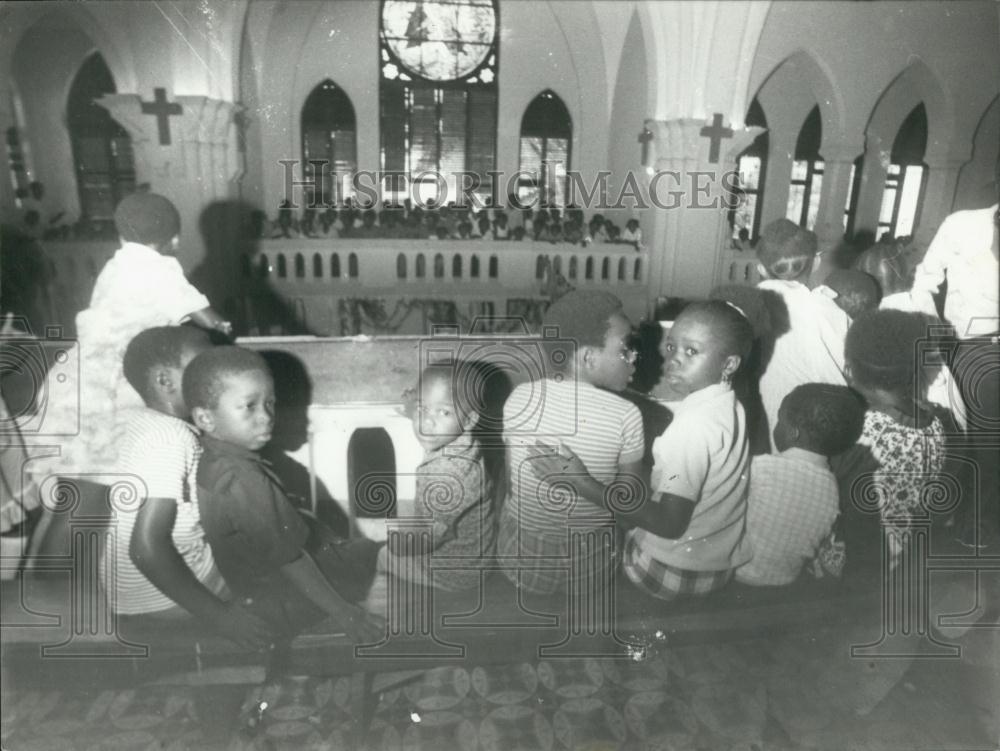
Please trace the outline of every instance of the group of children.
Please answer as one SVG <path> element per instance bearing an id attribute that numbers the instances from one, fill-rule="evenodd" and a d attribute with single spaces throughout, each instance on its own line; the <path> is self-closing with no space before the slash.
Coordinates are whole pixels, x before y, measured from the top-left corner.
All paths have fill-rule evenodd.
<path id="1" fill-rule="evenodd" d="M 330 237 L 353 238 L 420 239 L 472 239 L 561 243 L 588 246 L 593 243 L 626 243 L 640 249 L 642 245 L 642 233 L 637 219 L 629 219 L 623 229 L 599 213 L 586 220 L 582 210 L 570 206 L 564 211 L 558 208 L 525 209 L 509 213 L 499 208 L 475 210 L 458 205 L 386 207 L 379 211 L 348 206 L 338 209 L 305 206 L 297 217 L 291 202 L 286 200 L 279 209 L 277 219 L 270 223 L 261 211 L 255 217 L 255 234 L 261 238 Z"/>
<path id="2" fill-rule="evenodd" d="M 827 285 L 810 291 L 804 283 L 816 251 L 815 236 L 783 220 L 766 228 L 757 250 L 766 280 L 747 296 L 689 304 L 664 333 L 662 395 L 674 417 L 652 444 L 650 466 L 640 409 L 622 397 L 636 369 L 631 325 L 615 295 L 599 291 L 572 291 L 550 305 L 543 322 L 575 345 L 549 377 L 516 386 L 503 405 L 506 482 L 487 472 L 478 427 L 487 405 L 468 363 L 431 364 L 420 375 L 410 415 L 425 456 L 417 471 L 415 513 L 431 533 L 418 546 L 397 535 L 386 546 L 360 537 L 341 540 L 293 501 L 259 451 L 271 438 L 275 416 L 274 379 L 260 354 L 232 345 L 214 346 L 203 329 L 229 330 L 191 289 L 172 308 L 141 328 L 100 378 L 105 389 L 118 370 L 143 403 L 118 411 L 117 431 L 104 443 L 116 453 L 113 473 L 139 479 L 140 503 L 116 510 L 117 534 L 108 536 L 103 561 L 112 606 L 118 613 L 192 614 L 242 644 L 259 647 L 324 617 L 361 642 L 377 639 L 384 601 L 373 594 L 395 576 L 442 589 L 476 588 L 481 578 L 478 570 L 436 572 L 430 561 L 437 555 L 499 561 L 506 576 L 524 592 L 549 594 L 582 582 L 601 587 L 619 573 L 642 591 L 659 599 L 709 593 L 735 579 L 751 585 L 783 585 L 798 579 L 804 569 L 837 574 L 843 566 L 843 545 L 834 535 L 835 520 L 846 510 L 844 456 L 861 448 L 868 455 L 889 557 L 897 561 L 911 523 L 921 513 L 924 488 L 942 468 L 945 431 L 940 409 L 927 404 L 914 356 L 927 324 L 919 314 L 876 309 L 878 289 L 856 272 L 831 276 Z M 151 193 L 123 204 L 116 217 L 126 245 L 100 277 L 91 307 L 80 320 L 99 315 L 101 300 L 116 296 L 135 304 L 136 269 L 124 275 L 122 263 L 160 258 L 151 268 L 177 272 L 171 253 L 179 226 L 174 208 Z M 770 445 L 755 457 L 746 407 L 751 394 L 759 394 Z M 182 307 L 201 328 L 178 324 Z"/>

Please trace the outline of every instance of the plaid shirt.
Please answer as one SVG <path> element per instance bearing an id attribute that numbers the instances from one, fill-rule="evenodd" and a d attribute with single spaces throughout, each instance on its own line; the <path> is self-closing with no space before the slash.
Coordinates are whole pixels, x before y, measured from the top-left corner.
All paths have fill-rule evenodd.
<path id="1" fill-rule="evenodd" d="M 781 585 L 793 582 L 806 564 L 815 557 L 821 543 L 829 534 L 839 512 L 837 483 L 826 458 L 818 454 L 798 448 L 791 448 L 779 454 L 754 457 L 751 464 L 746 533 L 753 550 L 753 559 L 736 570 L 737 581 L 755 585 Z"/>

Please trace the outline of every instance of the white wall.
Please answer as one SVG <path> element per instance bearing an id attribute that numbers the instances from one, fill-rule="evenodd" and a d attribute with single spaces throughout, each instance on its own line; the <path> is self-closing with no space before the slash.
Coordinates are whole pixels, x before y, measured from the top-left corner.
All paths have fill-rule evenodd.
<path id="1" fill-rule="evenodd" d="M 1000 98 L 996 98 L 992 103 L 981 120 L 975 136 L 972 159 L 961 171 L 954 204 L 954 210 L 984 208 L 997 202 L 998 189 L 995 170 L 1000 150 Z"/>

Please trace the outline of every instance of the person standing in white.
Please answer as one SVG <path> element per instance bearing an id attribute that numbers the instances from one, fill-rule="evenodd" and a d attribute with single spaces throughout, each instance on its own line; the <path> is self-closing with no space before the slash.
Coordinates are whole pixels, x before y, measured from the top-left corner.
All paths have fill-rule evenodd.
<path id="1" fill-rule="evenodd" d="M 1000 207 L 996 203 L 991 208 L 955 212 L 947 217 L 938 230 L 916 272 L 910 294 L 916 309 L 937 317 L 937 310 L 932 296 L 947 278 L 948 285 L 944 308 L 944 319 L 954 327 L 956 336 L 961 340 L 991 334 L 999 330 L 1000 306 L 998 299 L 998 280 L 999 276 L 997 232 L 995 218 Z"/>

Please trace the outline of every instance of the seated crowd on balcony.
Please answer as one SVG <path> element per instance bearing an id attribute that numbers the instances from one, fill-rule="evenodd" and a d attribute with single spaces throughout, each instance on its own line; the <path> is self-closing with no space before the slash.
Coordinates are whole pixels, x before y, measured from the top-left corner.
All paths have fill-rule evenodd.
<path id="1" fill-rule="evenodd" d="M 586 247 L 593 243 L 629 244 L 639 250 L 643 248 L 642 233 L 637 219 L 631 217 L 623 228 L 597 212 L 587 219 L 582 209 L 572 206 L 566 208 L 548 207 L 505 210 L 501 208 L 487 206 L 477 210 L 469 206 L 459 206 L 452 202 L 444 206 L 414 206 L 408 200 L 404 206 L 385 206 L 381 210 L 349 204 L 339 208 L 297 207 L 287 200 L 282 203 L 273 221 L 259 209 L 254 215 L 254 234 L 260 239 L 299 238 L 353 238 L 521 241 L 564 243 Z"/>

